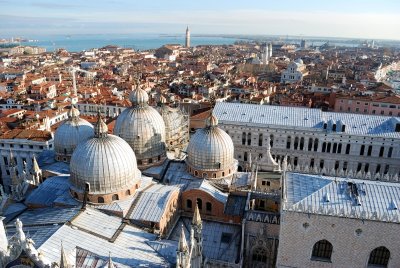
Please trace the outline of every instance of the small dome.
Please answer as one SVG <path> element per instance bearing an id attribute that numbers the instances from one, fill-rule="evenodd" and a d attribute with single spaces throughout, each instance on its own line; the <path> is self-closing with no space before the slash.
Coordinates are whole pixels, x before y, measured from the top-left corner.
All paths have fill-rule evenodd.
<path id="1" fill-rule="evenodd" d="M 206 126 L 209 127 L 214 127 L 218 125 L 218 120 L 216 116 L 212 114 L 207 118 L 206 122 Z"/>
<path id="2" fill-rule="evenodd" d="M 70 118 L 74 118 L 79 117 L 80 113 L 78 109 L 74 107 L 76 106 L 72 105 L 70 110 L 68 112 L 68 117 Z"/>
<path id="3" fill-rule="evenodd" d="M 148 104 L 149 98 L 147 92 L 139 87 L 133 90 L 132 91 L 129 96 L 129 99 L 133 106 L 139 106 Z"/>
<path id="4" fill-rule="evenodd" d="M 190 173 L 191 173 L 198 177 L 218 178 L 230 175 L 236 171 L 236 164 L 237 162 L 234 158 L 234 146 L 231 137 L 224 131 L 218 127 L 218 119 L 212 114 L 207 120 L 207 128 L 197 130 L 195 134 L 191 138 L 187 150 L 187 163 Z"/>
<path id="5" fill-rule="evenodd" d="M 300 58 L 299 58 L 294 61 L 294 62 L 300 65 L 303 65 L 304 64 L 302 59 Z"/>
<path id="6" fill-rule="evenodd" d="M 70 169 L 71 172 L 70 177 L 72 185 L 71 190 L 76 193 L 79 193 L 79 200 L 83 196 L 82 193 L 84 192 L 86 183 L 89 183 L 89 194 L 90 198 L 99 197 L 103 199 L 91 199 L 90 201 L 96 203 L 107 203 L 107 196 L 113 196 L 112 200 L 120 200 L 122 196 L 131 195 L 136 188 L 140 180 L 141 174 L 137 167 L 135 154 L 129 145 L 122 139 L 116 136 L 107 134 L 107 127 L 100 116 L 96 128 L 96 133 L 94 137 L 78 145 L 71 158 Z M 117 198 L 113 197 L 117 194 Z"/>
<path id="7" fill-rule="evenodd" d="M 60 126 L 57 129 L 54 136 L 54 145 L 56 156 L 56 161 L 69 161 L 70 158 L 74 150 L 78 144 L 94 136 L 94 130 L 92 125 L 87 121 L 83 119 L 79 118 L 79 110 L 72 106 L 70 111 L 68 112 L 69 118 Z"/>
<path id="8" fill-rule="evenodd" d="M 132 106 L 124 110 L 117 118 L 114 129 L 114 134 L 124 139 L 131 147 L 134 151 L 136 155 L 139 167 L 144 169 L 155 164 L 161 163 L 165 158 L 166 154 L 165 145 L 165 125 L 163 119 L 156 109 L 148 105 L 148 94 L 143 90 L 139 88 L 133 90 L 130 96 L 131 98 Z"/>

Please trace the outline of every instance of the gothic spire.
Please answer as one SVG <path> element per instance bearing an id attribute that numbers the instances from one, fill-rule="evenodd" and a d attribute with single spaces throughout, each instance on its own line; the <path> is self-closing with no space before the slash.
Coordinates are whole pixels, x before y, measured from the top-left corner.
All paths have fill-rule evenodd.
<path id="1" fill-rule="evenodd" d="M 188 250 L 188 246 L 185 234 L 183 224 L 181 227 L 181 232 L 178 244 L 178 251 L 181 252 L 187 252 Z"/>
<path id="2" fill-rule="evenodd" d="M 198 205 L 196 202 L 194 214 L 192 222 L 193 225 L 201 225 L 202 223 L 202 222 L 198 206 Z"/>
<path id="3" fill-rule="evenodd" d="M 61 243 L 61 252 L 60 263 L 59 267 L 62 268 L 71 268 L 71 266 L 68 261 L 68 259 L 64 250 L 62 242 Z"/>
<path id="4" fill-rule="evenodd" d="M 34 154 L 32 161 L 32 170 L 34 174 L 38 174 L 40 171 L 40 169 L 35 156 Z"/>

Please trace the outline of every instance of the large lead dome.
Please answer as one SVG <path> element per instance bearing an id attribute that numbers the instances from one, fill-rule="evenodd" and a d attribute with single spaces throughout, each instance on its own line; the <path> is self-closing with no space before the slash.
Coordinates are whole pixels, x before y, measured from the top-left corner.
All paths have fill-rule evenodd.
<path id="1" fill-rule="evenodd" d="M 206 128 L 200 129 L 191 137 L 187 150 L 187 163 L 189 172 L 197 177 L 213 179 L 214 178 L 220 178 L 228 176 L 236 172 L 237 162 L 234 158 L 234 146 L 232 140 L 228 134 L 217 126 L 219 121 L 217 119 L 212 113 L 207 120 L 207 124 Z"/>
<path id="2" fill-rule="evenodd" d="M 138 87 L 130 93 L 130 100 L 133 106 L 126 109 L 118 116 L 114 129 L 114 134 L 124 139 L 131 147 L 135 153 L 139 169 L 144 169 L 153 165 L 162 163 L 166 157 L 165 140 L 165 124 L 160 114 L 152 107 L 148 106 L 148 94 L 142 89 Z"/>
<path id="3" fill-rule="evenodd" d="M 99 115 L 98 123 L 95 128 L 95 137 L 79 144 L 75 150 L 71 158 L 70 169 L 70 177 L 72 185 L 71 191 L 76 199 L 83 200 L 86 185 L 89 185 L 88 200 L 93 203 L 108 203 L 114 200 L 118 200 L 134 194 L 139 185 L 141 174 L 137 167 L 135 154 L 129 145 L 122 139 L 116 136 L 107 134 L 108 128 Z"/>
<path id="4" fill-rule="evenodd" d="M 87 121 L 79 117 L 79 110 L 72 106 L 68 114 L 68 118 L 62 125 L 58 127 L 55 133 L 54 140 L 55 152 L 57 161 L 69 161 L 73 152 L 78 144 L 91 138 L 94 134 L 93 126 Z"/>

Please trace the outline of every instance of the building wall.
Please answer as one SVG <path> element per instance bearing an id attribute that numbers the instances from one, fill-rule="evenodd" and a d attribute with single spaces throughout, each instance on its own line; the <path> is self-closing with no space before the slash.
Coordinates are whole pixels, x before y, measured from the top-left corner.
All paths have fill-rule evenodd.
<path id="1" fill-rule="evenodd" d="M 202 218 L 226 222 L 237 223 L 241 223 L 241 218 L 238 216 L 229 216 L 224 214 L 224 203 L 219 201 L 209 194 L 201 190 L 197 189 L 193 189 L 182 192 L 181 206 L 184 211 L 189 213 L 189 215 L 193 215 L 195 206 L 198 198 L 202 200 L 202 208 L 198 207 Z M 192 200 L 192 208 L 187 207 L 187 200 Z M 207 202 L 211 203 L 211 211 L 208 211 L 206 205 Z"/>
<path id="2" fill-rule="evenodd" d="M 9 169 L 10 159 L 10 149 L 14 157 L 18 168 L 18 173 L 21 174 L 24 170 L 24 161 L 26 164 L 28 169 L 31 170 L 33 162 L 32 162 L 34 154 L 36 157 L 44 150 L 52 150 L 54 145 L 54 140 L 52 139 L 48 141 L 34 141 L 23 139 L 2 139 L 0 142 L 0 169 L 2 182 L 7 193 L 9 191 L 10 179 Z"/>
<path id="3" fill-rule="evenodd" d="M 372 114 L 379 115 L 396 116 L 400 116 L 400 104 L 387 103 L 375 102 L 367 100 L 348 99 L 342 98 L 338 98 L 335 100 L 334 111 L 337 112 L 348 112 L 355 113 Z"/>
<path id="4" fill-rule="evenodd" d="M 320 129 L 317 130 L 286 128 L 279 126 L 253 125 L 234 125 L 220 121 L 219 126 L 228 133 L 234 142 L 235 150 L 235 157 L 239 162 L 239 171 L 244 169 L 248 163 L 250 154 L 251 154 L 253 163 L 260 155 L 265 154 L 267 138 L 270 137 L 270 141 L 272 145 L 271 154 L 278 160 L 282 160 L 286 154 L 289 158 L 288 160 L 293 170 L 302 171 L 307 167 L 310 171 L 304 173 L 311 173 L 313 166 L 318 168 L 318 173 L 324 168 L 326 175 L 332 175 L 330 170 L 335 169 L 337 175 L 343 170 L 347 171 L 351 170 L 355 175 L 360 169 L 364 177 L 369 170 L 372 179 L 374 179 L 376 170 L 380 169 L 380 179 L 384 179 L 384 173 L 387 172 L 390 180 L 395 180 L 394 175 L 399 176 L 400 168 L 400 140 L 389 138 L 350 135 L 343 132 L 337 132 Z M 345 152 L 349 143 L 350 151 Z M 260 146 L 260 135 L 262 133 L 262 141 Z M 361 156 L 362 146 L 364 146 L 364 151 Z M 372 146 L 370 151 L 369 146 Z"/>
<path id="5" fill-rule="evenodd" d="M 277 267 L 367 267 L 370 252 L 377 247 L 384 246 L 390 251 L 390 258 L 388 267 L 400 267 L 400 241 L 397 236 L 400 230 L 400 224 L 390 223 L 375 221 L 353 219 L 338 217 L 315 215 L 293 212 L 284 211 L 281 215 L 281 227 L 277 263 Z M 333 250 L 331 258 L 331 262 L 324 262 L 311 260 L 311 256 L 313 247 L 316 242 L 323 239 L 327 240 L 333 245 Z M 361 235 L 356 234 L 356 229 L 361 229 Z"/>

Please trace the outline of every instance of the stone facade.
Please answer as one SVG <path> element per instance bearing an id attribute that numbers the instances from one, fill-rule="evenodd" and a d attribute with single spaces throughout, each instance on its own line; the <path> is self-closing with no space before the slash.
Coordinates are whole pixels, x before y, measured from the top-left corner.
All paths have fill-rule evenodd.
<path id="1" fill-rule="evenodd" d="M 390 252 L 390 256 L 388 267 L 400 267 L 400 242 L 397 238 L 400 230 L 400 224 L 340 217 L 316 215 L 289 211 L 284 211 L 281 215 L 281 225 L 278 256 L 277 263 L 277 267 L 369 267 L 368 262 L 371 251 L 378 247 L 385 246 Z M 316 260 L 312 260 L 312 252 L 314 244 L 324 239 L 332 243 L 333 249 L 330 262 L 325 262 Z"/>
<path id="2" fill-rule="evenodd" d="M 289 170 L 293 170 L 306 173 L 313 173 L 337 176 L 346 176 L 359 178 L 398 181 L 400 169 L 400 140 L 395 138 L 350 135 L 343 132 L 331 131 L 327 129 L 302 129 L 287 127 L 250 124 L 236 125 L 220 120 L 219 126 L 229 134 L 233 141 L 235 148 L 235 157 L 239 162 L 239 171 L 244 170 L 250 161 L 255 162 L 265 154 L 267 141 L 270 137 L 271 153 L 276 160 L 282 160 L 284 156 L 288 156 Z"/>

